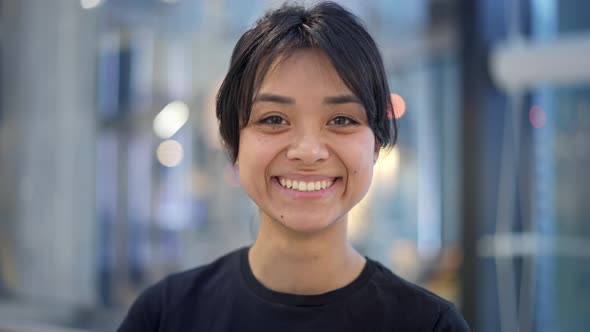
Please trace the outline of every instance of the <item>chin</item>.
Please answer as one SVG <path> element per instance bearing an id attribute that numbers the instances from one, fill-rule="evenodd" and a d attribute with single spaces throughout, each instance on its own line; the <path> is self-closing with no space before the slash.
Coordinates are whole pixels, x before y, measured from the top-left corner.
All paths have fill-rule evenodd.
<path id="1" fill-rule="evenodd" d="M 275 219 L 283 226 L 294 232 L 309 235 L 320 232 L 326 229 L 339 222 L 338 218 L 322 217 L 323 218 L 315 217 L 310 218 L 308 214 L 304 216 L 284 216 L 281 220 L 281 218 Z"/>

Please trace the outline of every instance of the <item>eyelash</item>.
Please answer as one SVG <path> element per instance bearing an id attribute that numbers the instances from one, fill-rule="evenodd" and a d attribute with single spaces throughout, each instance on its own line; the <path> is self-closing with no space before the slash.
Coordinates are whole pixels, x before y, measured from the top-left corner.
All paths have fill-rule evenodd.
<path id="1" fill-rule="evenodd" d="M 259 120 L 258 123 L 267 125 L 276 126 L 282 125 L 286 123 L 286 119 L 285 121 L 281 116 L 275 115 L 272 115 L 268 116 Z M 274 121 L 278 121 L 278 123 L 276 122 Z"/>
<path id="2" fill-rule="evenodd" d="M 333 118 L 327 123 L 330 125 L 334 125 L 339 127 L 350 126 L 350 125 L 354 126 L 359 124 L 359 122 L 350 117 L 346 116 L 337 116 Z M 270 115 L 259 120 L 257 124 L 268 125 L 275 127 L 286 124 L 288 122 L 284 118 L 278 115 Z M 346 122 L 344 123 L 334 123 L 338 120 Z"/>
<path id="3" fill-rule="evenodd" d="M 343 119 L 343 120 L 348 123 L 341 124 L 343 123 L 339 124 L 334 123 L 334 125 L 339 126 L 358 125 L 358 121 L 346 116 L 337 116 L 330 120 L 329 123 L 330 124 L 338 119 Z"/>

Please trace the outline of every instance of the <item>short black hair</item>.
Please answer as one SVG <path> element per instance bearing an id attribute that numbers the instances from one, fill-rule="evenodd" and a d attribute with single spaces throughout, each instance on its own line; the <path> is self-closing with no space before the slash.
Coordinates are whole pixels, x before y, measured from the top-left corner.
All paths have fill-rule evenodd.
<path id="1" fill-rule="evenodd" d="M 288 56 L 298 49 L 317 48 L 325 53 L 346 85 L 361 101 L 367 113 L 368 122 L 381 148 L 393 147 L 397 138 L 397 127 L 382 59 L 376 44 L 359 19 L 341 6 L 332 2 L 322 2 L 308 9 L 300 5 L 286 4 L 279 8 L 268 12 L 256 22 L 255 26 L 243 34 L 233 50 L 229 70 L 218 92 L 216 102 L 216 111 L 222 141 L 233 164 L 237 159 L 239 146 L 240 130 L 247 125 L 250 116 L 252 101 L 273 61 L 283 55 Z"/>

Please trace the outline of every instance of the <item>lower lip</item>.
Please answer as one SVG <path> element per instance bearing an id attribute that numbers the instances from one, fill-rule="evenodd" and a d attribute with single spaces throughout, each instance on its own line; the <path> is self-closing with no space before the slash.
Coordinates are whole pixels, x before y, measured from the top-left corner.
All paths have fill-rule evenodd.
<path id="1" fill-rule="evenodd" d="M 334 192 L 337 185 L 341 183 L 341 178 L 336 178 L 331 186 L 325 189 L 314 191 L 300 191 L 286 188 L 281 186 L 277 178 L 273 176 L 272 181 L 273 186 L 277 188 L 281 192 L 294 198 L 321 198 L 329 195 Z"/>

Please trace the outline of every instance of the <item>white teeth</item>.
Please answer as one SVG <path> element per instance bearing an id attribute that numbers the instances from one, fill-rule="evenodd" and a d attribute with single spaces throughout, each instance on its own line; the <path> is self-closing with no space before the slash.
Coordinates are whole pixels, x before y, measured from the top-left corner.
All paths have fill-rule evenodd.
<path id="1" fill-rule="evenodd" d="M 325 189 L 329 187 L 334 183 L 330 180 L 325 180 L 312 182 L 308 182 L 286 179 L 282 178 L 278 181 L 283 187 L 300 191 L 304 192 L 309 191 L 316 191 Z"/>
<path id="2" fill-rule="evenodd" d="M 299 183 L 299 188 L 297 188 L 301 191 L 307 191 L 307 184 L 305 182 L 301 181 Z"/>

